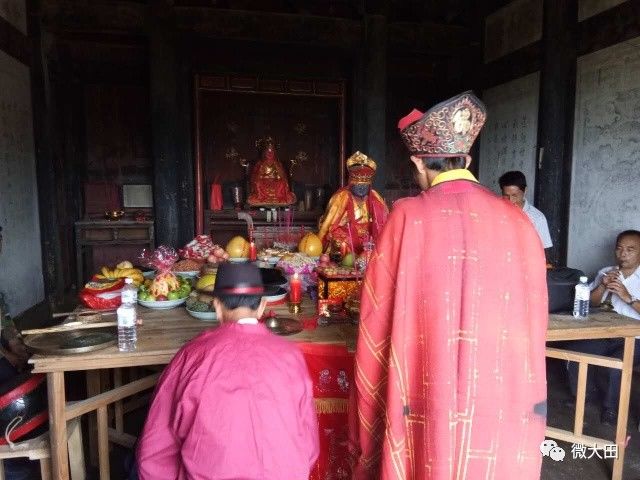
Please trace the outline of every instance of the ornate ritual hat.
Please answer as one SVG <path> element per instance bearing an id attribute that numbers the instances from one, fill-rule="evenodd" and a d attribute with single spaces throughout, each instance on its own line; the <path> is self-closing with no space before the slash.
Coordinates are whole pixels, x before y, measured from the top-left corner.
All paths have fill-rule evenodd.
<path id="1" fill-rule="evenodd" d="M 237 295 L 262 295 L 264 292 L 264 286 L 259 268 L 252 264 L 240 264 L 222 263 L 218 268 L 214 290 L 211 294 L 216 295 L 234 296 Z"/>
<path id="2" fill-rule="evenodd" d="M 366 155 L 358 151 L 357 151 L 347 159 L 346 164 L 348 170 L 351 183 L 371 183 L 373 177 L 375 173 L 377 166 L 374 160 L 370 158 Z"/>
<path id="3" fill-rule="evenodd" d="M 402 139 L 412 155 L 422 157 L 434 156 L 439 157 L 467 156 L 486 120 L 486 107 L 470 90 L 431 107 L 425 114 L 415 109 L 399 121 L 398 126 Z"/>

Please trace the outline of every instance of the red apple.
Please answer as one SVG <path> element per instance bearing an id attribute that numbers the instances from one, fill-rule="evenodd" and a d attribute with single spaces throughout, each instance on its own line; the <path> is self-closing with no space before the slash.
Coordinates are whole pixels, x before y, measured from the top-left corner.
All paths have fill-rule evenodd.
<path id="1" fill-rule="evenodd" d="M 156 301 L 164 301 L 168 300 L 167 296 L 163 295 L 159 295 L 157 296 L 156 297 Z"/>
<path id="2" fill-rule="evenodd" d="M 325 266 L 323 265 L 328 265 L 330 262 L 330 256 L 327 254 L 322 254 L 319 259 L 319 264 Z"/>

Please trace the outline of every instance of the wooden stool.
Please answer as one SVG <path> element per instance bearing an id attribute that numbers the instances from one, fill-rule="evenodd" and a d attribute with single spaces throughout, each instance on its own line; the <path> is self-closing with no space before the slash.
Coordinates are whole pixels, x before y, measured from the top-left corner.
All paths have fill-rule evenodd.
<path id="1" fill-rule="evenodd" d="M 8 445 L 4 445 L 0 446 L 0 480 L 5 480 L 3 459 L 16 458 L 27 458 L 31 460 L 39 460 L 42 480 L 51 480 L 50 454 L 49 437 L 49 433 L 47 432 L 35 438 L 21 442 L 14 443 L 13 448 Z M 80 416 L 69 421 L 67 425 L 68 429 L 68 446 L 70 461 L 70 474 L 72 480 L 85 480 L 85 468 L 83 450 Z"/>

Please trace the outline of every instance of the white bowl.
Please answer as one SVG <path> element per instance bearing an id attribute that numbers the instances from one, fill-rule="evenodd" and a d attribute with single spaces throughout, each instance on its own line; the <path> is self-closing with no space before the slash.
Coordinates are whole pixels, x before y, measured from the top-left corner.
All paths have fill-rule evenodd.
<path id="1" fill-rule="evenodd" d="M 249 261 L 249 258 L 247 257 L 243 257 L 239 258 L 230 258 L 227 260 L 231 263 L 245 263 Z"/>
<path id="2" fill-rule="evenodd" d="M 268 304 L 281 301 L 282 300 L 286 297 L 288 293 L 286 289 L 281 287 L 280 287 L 276 293 L 271 295 L 266 295 L 262 298 L 265 298 Z"/>
<path id="3" fill-rule="evenodd" d="M 185 278 L 195 278 L 199 275 L 200 271 L 196 270 L 197 271 L 180 271 L 172 272 L 176 275 Z"/>
<path id="4" fill-rule="evenodd" d="M 169 309 L 174 308 L 185 303 L 187 299 L 187 297 L 175 300 L 157 301 L 144 301 L 139 299 L 138 302 L 142 306 L 153 309 Z"/>
<path id="5" fill-rule="evenodd" d="M 205 312 L 195 311 L 189 310 L 187 307 L 187 311 L 191 316 L 200 320 L 206 321 L 210 321 L 214 322 L 217 321 L 216 311 Z"/>

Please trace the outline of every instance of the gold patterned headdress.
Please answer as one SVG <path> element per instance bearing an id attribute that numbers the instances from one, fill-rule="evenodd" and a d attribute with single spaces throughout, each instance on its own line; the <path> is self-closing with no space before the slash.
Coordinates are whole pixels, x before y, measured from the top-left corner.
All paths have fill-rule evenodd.
<path id="1" fill-rule="evenodd" d="M 415 109 L 399 121 L 398 126 L 401 136 L 412 156 L 422 157 L 444 157 L 467 156 L 475 140 L 479 134 L 486 120 L 487 114 L 485 105 L 469 90 L 430 108 L 425 114 Z"/>
<path id="2" fill-rule="evenodd" d="M 366 155 L 358 151 L 357 151 L 347 159 L 346 166 L 349 172 L 349 179 L 350 183 L 371 183 L 373 177 L 375 173 L 377 166 L 374 160 L 370 158 Z"/>

